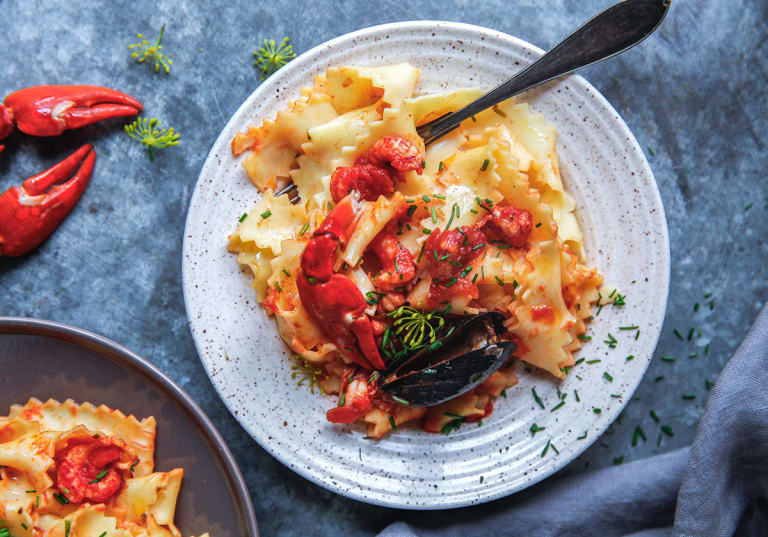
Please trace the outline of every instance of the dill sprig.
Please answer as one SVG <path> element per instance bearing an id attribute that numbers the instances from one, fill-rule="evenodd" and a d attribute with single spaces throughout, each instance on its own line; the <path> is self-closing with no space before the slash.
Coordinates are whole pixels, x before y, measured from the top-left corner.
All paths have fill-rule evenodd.
<path id="1" fill-rule="evenodd" d="M 165 23 L 161 27 L 160 32 L 156 41 L 153 45 L 149 45 L 144 35 L 139 33 L 137 36 L 140 40 L 139 42 L 128 46 L 129 50 L 133 50 L 131 57 L 137 60 L 138 63 L 142 63 L 148 59 L 154 62 L 154 68 L 155 72 L 159 72 L 161 65 L 167 75 L 169 74 L 172 61 L 169 57 L 162 53 L 162 48 L 161 41 L 164 33 Z"/>
<path id="2" fill-rule="evenodd" d="M 322 369 L 315 367 L 299 355 L 294 355 L 293 358 L 296 363 L 292 364 L 290 377 L 295 380 L 297 380 L 296 385 L 301 387 L 306 382 L 309 387 L 310 391 L 314 394 L 315 387 L 319 389 L 321 393 L 325 393 L 323 386 L 319 383 L 319 379 L 325 376 Z"/>
<path id="3" fill-rule="evenodd" d="M 409 306 L 402 306 L 388 315 L 394 319 L 392 327 L 396 335 L 400 337 L 405 346 L 412 349 L 423 345 L 435 343 L 437 336 L 437 330 L 446 324 L 444 318 L 433 311 L 427 313 L 423 313 Z"/>
<path id="4" fill-rule="evenodd" d="M 263 39 L 263 46 L 253 53 L 256 58 L 253 65 L 262 71 L 261 80 L 265 80 L 269 76 L 291 60 L 296 57 L 296 55 L 288 37 L 286 37 L 277 45 L 274 39 L 269 40 Z"/>
<path id="5" fill-rule="evenodd" d="M 167 147 L 178 145 L 180 136 L 172 127 L 168 129 L 159 128 L 160 121 L 156 118 L 147 119 L 146 117 L 137 119 L 129 125 L 125 125 L 125 130 L 128 135 L 138 141 L 145 147 L 147 147 L 151 162 L 153 158 L 152 148 L 161 149 Z"/>

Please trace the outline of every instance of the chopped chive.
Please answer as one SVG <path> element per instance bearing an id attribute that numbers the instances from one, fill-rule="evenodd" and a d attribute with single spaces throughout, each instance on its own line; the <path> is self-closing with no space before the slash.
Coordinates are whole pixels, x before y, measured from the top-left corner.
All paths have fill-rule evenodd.
<path id="1" fill-rule="evenodd" d="M 615 457 L 613 460 L 613 465 L 619 465 L 623 463 L 625 458 L 624 455 L 620 455 L 622 456 Z"/>
<path id="2" fill-rule="evenodd" d="M 431 208 L 431 218 L 434 225 L 435 223 L 436 225 L 437 221 L 436 209 L 433 205 Z"/>
<path id="3" fill-rule="evenodd" d="M 586 363 L 590 365 L 601 362 L 601 359 L 594 359 L 590 360 L 587 360 Z"/>
<path id="4" fill-rule="evenodd" d="M 474 209 L 470 209 L 470 213 L 471 212 L 474 214 L 478 214 L 478 211 Z"/>
<path id="5" fill-rule="evenodd" d="M 645 432 L 640 425 L 636 426 L 633 434 L 632 445 L 634 448 L 637 444 L 639 439 L 642 439 L 644 443 L 648 440 Z"/>
<path id="6" fill-rule="evenodd" d="M 660 428 L 663 433 L 671 437 L 675 435 L 672 429 L 669 425 L 662 425 Z"/>
<path id="7" fill-rule="evenodd" d="M 245 211 L 240 218 L 239 221 L 241 224 L 247 217 L 248 215 Z"/>
<path id="8" fill-rule="evenodd" d="M 585 341 L 589 341 L 593 338 L 591 336 L 584 334 L 580 334 L 576 337 L 578 337 L 578 339 Z"/>
<path id="9" fill-rule="evenodd" d="M 442 171 L 443 169 L 443 161 L 440 161 L 438 167 L 438 171 Z"/>
<path id="10" fill-rule="evenodd" d="M 682 395 L 682 399 L 687 400 L 691 400 L 695 399 L 695 395 L 693 394 L 686 393 Z"/>
<path id="11" fill-rule="evenodd" d="M 479 275 L 478 273 L 475 273 L 474 277 L 473 275 L 472 283 L 474 284 L 476 281 Z"/>
<path id="12" fill-rule="evenodd" d="M 499 278 L 498 276 L 494 276 L 499 286 L 504 286 L 504 281 Z"/>
<path id="13" fill-rule="evenodd" d="M 432 197 L 442 200 L 446 200 L 446 196 L 437 194 L 432 194 Z"/>
<path id="14" fill-rule="evenodd" d="M 477 121 L 475 116 L 473 115 L 472 114 L 471 118 L 473 122 L 476 122 Z"/>
<path id="15" fill-rule="evenodd" d="M 278 280 L 277 282 L 276 280 L 275 285 L 275 286 L 279 293 L 282 293 L 283 291 Z"/>
<path id="16" fill-rule="evenodd" d="M 626 357 L 626 361 L 631 361 L 634 357 L 634 355 L 629 355 Z"/>
<path id="17" fill-rule="evenodd" d="M 453 285 L 457 282 L 457 278 L 453 277 L 451 277 L 444 285 L 445 287 L 449 287 Z"/>
<path id="18" fill-rule="evenodd" d="M 577 436 L 577 440 L 582 440 L 587 438 L 588 432 L 589 431 L 585 431 L 583 435 L 578 437 Z"/>
<path id="19" fill-rule="evenodd" d="M 395 423 L 394 419 L 390 414 L 389 419 L 389 420 L 392 430 L 397 430 L 397 427 Z"/>
<path id="20" fill-rule="evenodd" d="M 421 165 L 422 169 L 426 168 L 426 164 L 425 160 L 422 160 Z"/>
<path id="21" fill-rule="evenodd" d="M 272 215 L 271 210 L 267 210 L 260 215 L 262 219 L 265 219 Z"/>
<path id="22" fill-rule="evenodd" d="M 637 340 L 638 340 L 640 334 L 640 330 L 638 329 L 635 335 L 634 339 Z"/>
<path id="23" fill-rule="evenodd" d="M 485 243 L 480 243 L 472 247 L 472 250 L 475 251 L 484 247 L 485 245 Z"/>
<path id="24" fill-rule="evenodd" d="M 708 299 L 712 297 L 712 293 L 710 292 L 709 292 L 704 295 L 705 300 L 706 299 Z"/>
<path id="25" fill-rule="evenodd" d="M 138 457 L 132 464 L 130 468 L 130 471 L 133 473 L 136 466 L 140 461 L 140 460 Z"/>
<path id="26" fill-rule="evenodd" d="M 534 386 L 534 388 L 532 388 L 532 394 L 536 402 L 539 406 L 540 408 L 545 409 L 544 403 L 543 402 L 537 393 Z"/>
<path id="27" fill-rule="evenodd" d="M 671 356 L 662 356 L 661 359 L 663 361 L 669 362 L 673 362 L 677 359 L 675 357 Z"/>
<path id="28" fill-rule="evenodd" d="M 545 430 L 545 427 L 540 427 L 535 423 L 533 423 L 529 429 L 533 437 L 536 433 L 540 431 Z"/>
<path id="29" fill-rule="evenodd" d="M 392 399 L 399 403 L 403 405 L 410 405 L 410 403 L 406 400 L 396 396 L 392 396 Z"/>
<path id="30" fill-rule="evenodd" d="M 22 521 L 21 525 L 23 528 L 23 529 L 27 530 L 28 528 L 28 526 L 24 523 Z"/>
<path id="31" fill-rule="evenodd" d="M 29 493 L 35 493 L 38 491 L 35 489 L 29 489 L 31 490 L 27 490 L 24 492 Z"/>
<path id="32" fill-rule="evenodd" d="M 417 209 L 418 208 L 417 205 L 412 205 L 408 207 L 407 214 L 408 217 L 412 217 L 412 216 Z"/>
<path id="33" fill-rule="evenodd" d="M 310 223 L 305 223 L 302 227 L 299 233 L 299 236 L 303 236 L 306 232 L 308 230 L 309 224 Z"/>
<path id="34" fill-rule="evenodd" d="M 707 343 L 704 348 L 704 354 L 707 355 L 708 355 L 710 347 L 710 345 L 711 344 Z"/>
<path id="35" fill-rule="evenodd" d="M 580 398 L 577 390 L 574 390 L 574 395 L 577 402 L 580 402 Z"/>
<path id="36" fill-rule="evenodd" d="M 96 476 L 93 480 L 89 481 L 88 480 L 88 484 L 98 483 L 101 479 L 107 475 L 108 471 L 105 469 L 100 472 Z"/>
<path id="37" fill-rule="evenodd" d="M 653 156 L 655 155 L 655 152 L 653 148 L 649 146 L 647 148 L 650 155 Z"/>
<path id="38" fill-rule="evenodd" d="M 574 366 L 579 364 L 585 361 L 585 357 L 584 359 L 583 357 L 575 361 Z"/>
<path id="39" fill-rule="evenodd" d="M 547 442 L 544 448 L 541 453 L 541 457 L 543 458 L 546 454 L 551 444 L 551 440 L 547 440 Z"/>
<path id="40" fill-rule="evenodd" d="M 613 381 L 613 377 L 607 372 L 604 372 L 603 375 L 603 377 L 607 380 L 611 382 Z"/>
<path id="41" fill-rule="evenodd" d="M 698 357 L 698 353 L 691 353 L 688 355 L 689 359 L 697 358 Z"/>
<path id="42" fill-rule="evenodd" d="M 706 389 L 709 390 L 714 386 L 714 383 L 711 381 L 707 379 L 705 382 Z"/>
<path id="43" fill-rule="evenodd" d="M 565 401 L 561 401 L 551 409 L 550 412 L 553 412 L 565 405 Z"/>
<path id="44" fill-rule="evenodd" d="M 664 380 L 665 376 L 661 375 L 656 377 L 655 376 L 654 382 L 659 382 L 663 380 Z"/>
<path id="45" fill-rule="evenodd" d="M 69 537 L 71 530 L 71 521 L 67 519 L 65 519 L 65 537 Z"/>
<path id="46" fill-rule="evenodd" d="M 485 159 L 481 168 L 482 171 L 486 171 L 488 167 L 489 163 L 489 159 Z"/>
<path id="47" fill-rule="evenodd" d="M 54 499 L 56 499 L 60 504 L 64 505 L 70 503 L 70 501 L 60 492 L 58 492 L 53 494 Z"/>
<path id="48" fill-rule="evenodd" d="M 422 245 L 419 254 L 417 258 L 417 264 L 420 263 L 424 251 L 425 245 L 425 243 L 422 243 Z"/>
<path id="49" fill-rule="evenodd" d="M 710 310 L 714 310 L 715 301 L 713 300 L 712 300 L 707 304 L 709 304 L 709 308 Z"/>
<path id="50" fill-rule="evenodd" d="M 431 200 L 430 197 L 425 194 L 426 195 L 422 195 L 422 200 L 426 203 L 430 203 Z"/>
<path id="51" fill-rule="evenodd" d="M 423 228 L 422 231 L 424 234 L 431 235 L 432 231 L 431 229 L 427 228 Z"/>
<path id="52" fill-rule="evenodd" d="M 653 410 L 652 409 L 649 413 L 652 419 L 657 423 L 661 422 L 660 421 L 660 418 L 657 413 Z"/>
<path id="53" fill-rule="evenodd" d="M 601 414 L 602 411 L 601 408 L 594 408 L 592 409 L 595 414 Z"/>
<path id="54" fill-rule="evenodd" d="M 749 204 L 745 206 L 744 210 L 745 212 L 752 208 L 753 206 L 753 202 L 750 202 Z"/>
<path id="55" fill-rule="evenodd" d="M 638 329 L 638 326 L 634 325 L 630 326 L 627 326 L 619 327 L 620 330 L 634 330 Z"/>
<path id="56" fill-rule="evenodd" d="M 98 536 L 100 537 L 106 537 L 107 533 L 107 531 L 104 531 L 103 533 Z"/>
<path id="57" fill-rule="evenodd" d="M 622 397 L 620 394 L 610 394 L 610 397 L 618 399 Z"/>
<path id="58" fill-rule="evenodd" d="M 691 341 L 692 338 L 694 333 L 694 328 L 690 328 L 689 332 L 687 336 L 687 340 L 690 341 Z"/>

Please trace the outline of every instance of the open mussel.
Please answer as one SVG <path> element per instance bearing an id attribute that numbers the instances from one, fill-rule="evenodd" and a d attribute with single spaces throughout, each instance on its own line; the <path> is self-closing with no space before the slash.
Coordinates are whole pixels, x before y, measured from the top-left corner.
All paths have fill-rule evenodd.
<path id="1" fill-rule="evenodd" d="M 451 320 L 452 329 L 431 345 L 392 363 L 388 368 L 381 373 L 379 388 L 395 399 L 416 407 L 432 406 L 454 398 L 472 389 L 488 377 L 509 359 L 515 349 L 515 343 L 500 338 L 505 329 L 502 323 L 504 316 L 496 312 L 487 312 L 467 317 L 457 317 Z"/>

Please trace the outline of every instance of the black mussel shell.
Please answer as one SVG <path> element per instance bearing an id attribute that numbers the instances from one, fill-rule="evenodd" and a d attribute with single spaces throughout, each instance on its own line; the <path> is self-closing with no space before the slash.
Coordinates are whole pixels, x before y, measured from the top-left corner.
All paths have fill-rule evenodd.
<path id="1" fill-rule="evenodd" d="M 407 401 L 411 407 L 433 406 L 461 395 L 478 385 L 508 360 L 516 348 L 513 342 L 499 339 L 505 329 L 502 323 L 504 316 L 497 312 L 488 312 L 468 317 L 458 317 L 451 333 L 437 340 L 440 344 L 424 348 L 405 358 L 395 362 L 381 373 L 380 389 L 392 397 Z"/>

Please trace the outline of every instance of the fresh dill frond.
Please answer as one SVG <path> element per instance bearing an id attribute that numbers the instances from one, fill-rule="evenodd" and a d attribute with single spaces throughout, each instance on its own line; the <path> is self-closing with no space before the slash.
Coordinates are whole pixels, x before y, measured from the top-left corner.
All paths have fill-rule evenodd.
<path id="1" fill-rule="evenodd" d="M 386 315 L 394 319 L 392 327 L 395 334 L 400 337 L 404 345 L 409 349 L 413 349 L 436 343 L 437 331 L 444 326 L 445 322 L 444 318 L 436 312 L 432 311 L 425 313 L 417 310 L 409 306 L 401 306 L 396 310 Z"/>
<path id="2" fill-rule="evenodd" d="M 323 386 L 319 382 L 325 375 L 323 370 L 314 366 L 299 355 L 294 355 L 293 359 L 296 363 L 291 365 L 291 372 L 290 377 L 295 380 L 297 386 L 302 386 L 306 382 L 309 387 L 310 391 L 314 394 L 315 387 L 319 389 L 321 393 L 325 393 Z"/>
<path id="3" fill-rule="evenodd" d="M 159 72 L 161 65 L 167 75 L 169 74 L 172 61 L 169 57 L 162 53 L 162 48 L 161 41 L 164 33 L 165 23 L 161 26 L 161 29 L 156 42 L 150 46 L 143 34 L 136 34 L 141 41 L 137 43 L 129 45 L 129 49 L 133 51 L 131 57 L 137 60 L 138 63 L 142 63 L 148 59 L 154 62 L 154 66 L 155 72 Z"/>
<path id="4" fill-rule="evenodd" d="M 263 46 L 253 53 L 256 58 L 253 65 L 262 71 L 261 80 L 265 80 L 269 76 L 291 60 L 296 57 L 296 55 L 288 37 L 286 37 L 277 45 L 274 39 L 269 40 L 263 39 Z"/>
<path id="5" fill-rule="evenodd" d="M 128 135 L 141 143 L 143 147 L 147 147 L 151 162 L 153 158 L 152 148 L 161 149 L 167 147 L 175 146 L 179 144 L 180 135 L 176 133 L 172 127 L 167 129 L 159 128 L 160 122 L 157 118 L 153 118 L 149 119 L 145 117 L 137 119 L 132 123 L 125 126 L 125 130 Z"/>

